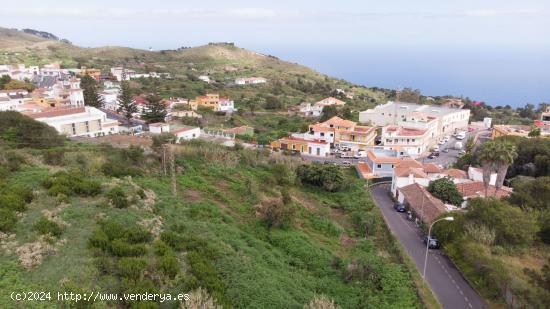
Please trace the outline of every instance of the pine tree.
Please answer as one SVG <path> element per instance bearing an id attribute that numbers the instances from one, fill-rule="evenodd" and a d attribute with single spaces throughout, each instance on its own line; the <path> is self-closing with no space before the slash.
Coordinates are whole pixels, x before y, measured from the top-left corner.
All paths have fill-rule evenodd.
<path id="1" fill-rule="evenodd" d="M 147 109 L 142 117 L 145 120 L 149 123 L 164 122 L 167 114 L 166 107 L 159 96 L 155 94 L 152 94 L 146 97 L 147 103 Z"/>
<path id="2" fill-rule="evenodd" d="M 98 108 L 102 107 L 104 102 L 98 92 L 99 88 L 98 82 L 93 78 L 88 75 L 86 75 L 81 78 L 81 87 L 83 90 L 84 97 L 84 101 L 85 105 L 86 105 Z"/>
<path id="3" fill-rule="evenodd" d="M 137 107 L 133 99 L 130 87 L 128 81 L 123 81 L 121 84 L 121 93 L 118 98 L 118 107 L 117 111 L 122 114 L 125 118 L 127 123 L 129 123 L 129 120 L 132 118 L 133 114 L 137 112 Z"/>

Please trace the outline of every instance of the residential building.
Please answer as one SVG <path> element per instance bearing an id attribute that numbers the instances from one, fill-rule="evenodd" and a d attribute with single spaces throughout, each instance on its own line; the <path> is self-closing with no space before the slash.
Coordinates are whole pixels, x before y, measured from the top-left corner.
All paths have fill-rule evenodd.
<path id="1" fill-rule="evenodd" d="M 148 125 L 149 127 L 149 131 L 154 134 L 158 134 L 167 133 L 170 131 L 170 128 L 169 124 L 165 123 L 153 123 Z"/>
<path id="2" fill-rule="evenodd" d="M 211 83 L 211 78 L 210 80 L 209 76 L 205 75 L 201 75 L 197 78 L 200 80 L 205 82 L 209 84 Z"/>
<path id="3" fill-rule="evenodd" d="M 79 137 L 83 136 L 92 137 L 118 133 L 118 121 L 107 118 L 105 113 L 96 108 L 87 106 L 82 106 L 78 107 L 47 109 L 37 113 L 30 113 L 28 116 L 38 121 L 43 122 L 50 126 L 55 128 L 60 134 L 65 134 L 70 137 Z"/>
<path id="4" fill-rule="evenodd" d="M 227 98 L 222 98 L 217 94 L 206 94 L 208 95 L 196 97 L 195 102 L 188 102 L 191 106 L 195 105 L 199 107 L 206 107 L 218 112 L 228 112 L 230 113 L 236 111 L 234 105 L 234 101 Z"/>
<path id="5" fill-rule="evenodd" d="M 470 115 L 470 109 L 460 109 L 430 105 L 423 105 L 411 103 L 395 102 L 390 101 L 387 103 L 359 113 L 359 123 L 369 123 L 374 126 L 400 125 L 400 123 L 416 113 L 427 119 L 436 119 L 437 123 L 435 137 L 441 137 L 445 135 L 449 135 L 456 131 L 467 128 Z"/>
<path id="6" fill-rule="evenodd" d="M 291 137 L 286 137 L 272 142 L 271 147 L 276 150 L 291 151 L 299 153 L 303 155 L 322 157 L 327 157 L 330 153 L 330 144 L 326 142 L 315 140 L 309 140 L 301 138 Z"/>
<path id="7" fill-rule="evenodd" d="M 393 177 L 394 169 L 397 164 L 402 160 L 398 155 L 398 153 L 392 150 L 386 150 L 379 148 L 372 148 L 371 150 L 367 150 L 367 156 L 365 162 L 370 170 L 373 178 Z"/>
<path id="8" fill-rule="evenodd" d="M 451 178 L 455 184 L 467 182 L 468 182 L 472 181 L 468 178 L 468 173 L 462 170 L 457 169 L 453 168 L 451 168 L 444 170 L 441 174 L 442 176 Z"/>
<path id="9" fill-rule="evenodd" d="M 323 106 L 317 105 L 311 105 L 313 104 L 306 102 L 304 102 L 299 105 L 299 110 L 300 114 L 304 117 L 320 117 L 322 113 L 323 109 Z"/>
<path id="10" fill-rule="evenodd" d="M 13 90 L 0 90 L 0 111 L 16 110 L 20 105 L 32 100 L 27 90 L 21 89 L 17 89 Z"/>
<path id="11" fill-rule="evenodd" d="M 419 129 L 402 127 L 402 126 L 389 125 L 382 128 L 381 142 L 385 149 L 393 149 L 400 152 L 402 155 L 417 156 L 427 151 L 435 142 L 433 135 L 435 134 L 433 130 Z"/>
<path id="12" fill-rule="evenodd" d="M 426 224 L 430 224 L 437 218 L 448 211 L 448 207 L 446 207 L 442 201 L 432 196 L 425 187 L 417 183 L 414 183 L 407 186 L 397 189 L 397 198 L 398 202 L 402 203 L 409 208 L 415 217 L 416 217 Z"/>
<path id="13" fill-rule="evenodd" d="M 268 81 L 264 78 L 260 77 L 250 77 L 246 78 L 239 78 L 235 79 L 235 84 L 238 85 L 260 84 L 266 83 Z"/>
<path id="14" fill-rule="evenodd" d="M 478 182 L 483 182 L 483 170 L 480 168 L 478 168 L 470 166 L 468 169 L 468 178 L 471 180 Z M 497 178 L 497 174 L 498 173 L 494 172 L 492 174 L 491 172 L 489 184 L 494 186 L 496 182 Z"/>
<path id="15" fill-rule="evenodd" d="M 101 70 L 93 68 L 90 68 L 82 67 L 80 73 L 81 76 L 89 76 L 93 78 L 98 81 L 100 81 L 101 77 Z"/>
<path id="16" fill-rule="evenodd" d="M 485 184 L 481 181 L 473 181 L 469 182 L 461 183 L 457 184 L 457 189 L 464 199 L 464 201 L 461 206 L 466 207 L 469 199 L 480 197 L 495 197 L 499 199 L 505 198 L 511 195 L 514 189 L 504 186 L 497 191 L 495 185 L 489 185 L 486 196 Z"/>
<path id="17" fill-rule="evenodd" d="M 201 134 L 201 132 L 200 128 L 196 127 L 185 127 L 180 129 L 179 129 L 172 132 L 176 137 L 177 143 L 179 143 L 183 141 L 186 141 L 199 138 Z"/>
<path id="18" fill-rule="evenodd" d="M 199 114 L 193 110 L 172 110 L 170 114 L 171 117 L 184 118 L 188 117 L 189 118 L 199 118 L 199 119 L 203 117 L 201 114 Z"/>
<path id="19" fill-rule="evenodd" d="M 315 103 L 315 105 L 323 107 L 328 106 L 344 106 L 346 103 L 344 101 L 337 99 L 333 97 L 328 97 L 326 98 L 321 100 Z"/>
<path id="20" fill-rule="evenodd" d="M 120 88 L 113 87 L 111 88 L 106 88 L 102 91 L 99 94 L 102 100 L 103 100 L 104 108 L 109 109 L 107 110 L 117 111 L 119 106 L 118 97 L 120 93 Z"/>
<path id="21" fill-rule="evenodd" d="M 337 116 L 335 116 L 326 121 L 309 125 L 309 131 L 300 135 L 302 136 L 293 135 L 293 136 L 311 140 L 317 140 L 329 143 L 333 146 L 347 147 L 354 151 L 367 149 L 366 148 L 374 145 L 374 140 L 376 136 L 376 131 L 373 127 L 359 126 L 353 121 L 343 119 Z"/>
<path id="22" fill-rule="evenodd" d="M 418 183 L 426 188 L 432 180 L 442 177 L 442 169 L 434 164 L 431 163 L 423 164 L 413 159 L 404 159 L 395 165 L 392 181 L 391 191 L 394 196 L 397 196 L 397 189 L 414 183 Z"/>

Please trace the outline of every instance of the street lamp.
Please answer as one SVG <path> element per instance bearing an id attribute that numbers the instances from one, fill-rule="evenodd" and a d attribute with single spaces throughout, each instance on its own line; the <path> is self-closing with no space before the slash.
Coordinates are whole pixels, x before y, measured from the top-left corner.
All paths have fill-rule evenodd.
<path id="1" fill-rule="evenodd" d="M 448 221 L 452 221 L 455 219 L 451 216 L 447 217 L 445 217 L 437 220 L 432 223 L 429 227 L 428 235 L 428 239 L 426 241 L 426 249 L 424 265 L 423 273 L 423 277 L 425 280 L 426 276 L 427 260 L 428 255 L 429 245 L 431 238 L 431 230 L 434 224 L 440 221 L 444 220 Z"/>

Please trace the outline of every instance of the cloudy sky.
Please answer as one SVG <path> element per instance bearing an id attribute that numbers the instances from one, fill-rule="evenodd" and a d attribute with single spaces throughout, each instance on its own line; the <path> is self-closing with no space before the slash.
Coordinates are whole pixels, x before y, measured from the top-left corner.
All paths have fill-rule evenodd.
<path id="1" fill-rule="evenodd" d="M 100 0 L 88 1 L 66 0 L 26 0 L 24 6 L 18 1 L 3 1 L 0 13 L 0 26 L 18 28 L 34 28 L 51 32 L 83 46 L 122 45 L 143 48 L 151 47 L 158 49 L 198 45 L 211 41 L 234 41 L 239 45 L 253 48 L 280 45 L 318 46 L 337 45 L 345 47 L 363 46 L 423 46 L 427 48 L 465 46 L 476 47 L 537 49 L 550 47 L 550 0 L 468 0 L 452 1 L 430 0 L 399 0 L 377 1 L 366 0 L 314 1 L 289 0 L 267 1 L 253 1 L 243 0 L 221 1 L 204 0 L 198 1 L 167 0 L 147 1 L 123 0 Z"/>

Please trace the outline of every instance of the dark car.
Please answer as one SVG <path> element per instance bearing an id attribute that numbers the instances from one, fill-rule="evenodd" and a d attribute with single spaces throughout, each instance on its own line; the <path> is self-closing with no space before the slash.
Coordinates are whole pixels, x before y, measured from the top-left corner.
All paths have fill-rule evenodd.
<path id="1" fill-rule="evenodd" d="M 433 155 L 436 155 L 434 156 L 439 157 L 440 155 L 440 153 L 438 152 L 434 152 Z"/>
<path id="2" fill-rule="evenodd" d="M 436 156 L 432 153 L 426 158 L 431 159 L 435 159 Z"/>
<path id="3" fill-rule="evenodd" d="M 436 238 L 432 237 L 425 236 L 423 241 L 425 242 L 423 243 L 428 243 L 428 248 L 431 249 L 437 249 L 440 247 L 440 243 L 439 242 Z"/>
<path id="4" fill-rule="evenodd" d="M 406 210 L 405 205 L 404 205 L 401 203 L 395 203 L 394 205 L 394 209 L 398 212 L 405 212 Z"/>

